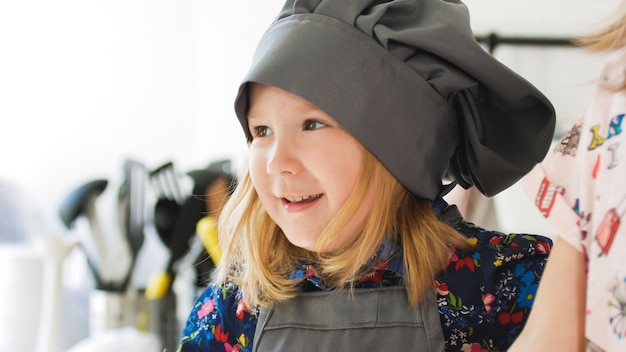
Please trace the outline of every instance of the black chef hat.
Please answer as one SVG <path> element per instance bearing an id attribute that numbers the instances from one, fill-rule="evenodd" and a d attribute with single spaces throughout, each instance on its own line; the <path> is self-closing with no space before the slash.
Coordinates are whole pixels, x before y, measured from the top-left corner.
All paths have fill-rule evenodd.
<path id="1" fill-rule="evenodd" d="M 274 86 L 306 99 L 335 119 L 381 161 L 390 172 L 412 193 L 420 198 L 433 199 L 441 192 L 442 178 L 454 181 L 467 188 L 474 184 L 486 196 L 492 196 L 513 184 L 543 158 L 553 137 L 555 121 L 554 109 L 548 99 L 532 85 L 488 54 L 476 41 L 470 27 L 468 10 L 460 0 L 287 0 L 280 14 L 263 36 L 256 50 L 251 67 L 240 88 L 235 104 L 235 110 L 247 136 L 251 138 L 247 123 L 248 97 L 248 83 L 256 82 Z"/>

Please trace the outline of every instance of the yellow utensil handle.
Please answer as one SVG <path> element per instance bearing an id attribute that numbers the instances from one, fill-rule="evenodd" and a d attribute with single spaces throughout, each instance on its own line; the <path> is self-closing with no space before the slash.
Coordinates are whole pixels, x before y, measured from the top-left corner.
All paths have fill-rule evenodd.
<path id="1" fill-rule="evenodd" d="M 197 222 L 196 231 L 209 255 L 214 264 L 217 265 L 221 257 L 221 249 L 219 243 L 217 228 L 217 223 L 216 219 L 212 216 L 206 216 L 201 219 Z"/>

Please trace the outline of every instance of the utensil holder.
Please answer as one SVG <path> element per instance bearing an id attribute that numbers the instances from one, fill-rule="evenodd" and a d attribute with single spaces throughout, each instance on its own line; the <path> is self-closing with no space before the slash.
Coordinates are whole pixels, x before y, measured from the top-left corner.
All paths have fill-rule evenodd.
<path id="1" fill-rule="evenodd" d="M 165 296 L 156 301 L 158 313 L 157 315 L 158 319 L 156 332 L 160 336 L 163 346 L 168 351 L 176 351 L 177 346 L 180 341 L 181 334 L 181 330 L 178 323 L 177 310 L 177 299 L 176 295 L 173 291 L 169 291 Z"/>
<path id="2" fill-rule="evenodd" d="M 91 336 L 95 336 L 105 331 L 129 326 L 136 327 L 136 308 L 132 298 L 126 292 L 120 292 L 97 290 L 93 290 L 89 296 L 89 330 Z"/>

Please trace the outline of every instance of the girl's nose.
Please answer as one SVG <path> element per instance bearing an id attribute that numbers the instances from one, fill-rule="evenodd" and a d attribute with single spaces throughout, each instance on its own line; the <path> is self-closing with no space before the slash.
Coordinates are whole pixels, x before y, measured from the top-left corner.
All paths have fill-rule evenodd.
<path id="1" fill-rule="evenodd" d="M 296 143 L 284 138 L 276 138 L 273 146 L 268 156 L 266 168 L 268 174 L 279 175 L 297 174 L 302 169 L 301 159 L 299 155 L 299 149 Z"/>

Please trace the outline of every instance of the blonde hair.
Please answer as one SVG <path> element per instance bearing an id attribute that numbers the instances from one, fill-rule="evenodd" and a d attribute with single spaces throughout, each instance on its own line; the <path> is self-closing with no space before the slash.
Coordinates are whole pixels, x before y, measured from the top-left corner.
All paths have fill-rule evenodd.
<path id="1" fill-rule="evenodd" d="M 223 254 L 214 279 L 219 284 L 232 282 L 239 286 L 248 306 L 270 306 L 298 295 L 300 282 L 290 279 L 290 275 L 298 261 L 304 259 L 319 264 L 323 277 L 339 287 L 353 283 L 363 272 L 363 267 L 375 253 L 386 236 L 401 243 L 403 248 L 405 273 L 404 279 L 410 304 L 415 306 L 428 289 L 432 288 L 435 276 L 443 267 L 450 255 L 450 245 L 468 249 L 470 245 L 466 238 L 436 218 L 430 201 L 414 198 L 387 170 L 371 153 L 364 149 L 364 156 L 359 179 L 346 203 L 321 234 L 317 252 L 306 251 L 291 244 L 281 230 L 265 211 L 247 173 L 243 177 L 237 188 L 223 209 L 218 231 Z M 375 190 L 373 206 L 360 234 L 350 243 L 342 249 L 332 252 L 325 251 L 336 235 L 351 219 L 367 194 Z"/>
<path id="2" fill-rule="evenodd" d="M 576 40 L 575 43 L 591 51 L 598 52 L 608 51 L 621 48 L 626 46 L 626 1 L 622 1 L 620 9 L 615 19 L 598 31 L 589 35 L 583 37 Z"/>

